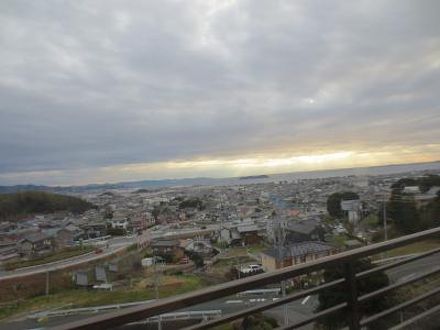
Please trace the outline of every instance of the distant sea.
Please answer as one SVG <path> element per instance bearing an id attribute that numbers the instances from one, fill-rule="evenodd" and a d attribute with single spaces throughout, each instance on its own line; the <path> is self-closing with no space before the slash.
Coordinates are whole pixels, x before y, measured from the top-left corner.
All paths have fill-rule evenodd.
<path id="1" fill-rule="evenodd" d="M 406 174 L 413 172 L 429 171 L 430 172 L 440 173 L 440 161 L 435 162 L 378 166 L 312 171 L 296 172 L 277 174 L 264 174 L 246 177 L 224 178 L 194 178 L 178 179 L 148 180 L 128 182 L 123 182 L 111 184 L 93 184 L 81 186 L 57 187 L 53 187 L 34 185 L 0 186 L 0 193 L 9 193 L 19 191 L 31 190 L 48 191 L 62 193 L 81 193 L 92 192 L 116 189 L 151 189 L 169 187 L 200 186 L 223 185 L 239 185 L 285 181 L 292 181 L 302 179 L 313 179 L 334 177 L 355 176 L 370 176 L 397 174 L 399 173 Z"/>
<path id="2" fill-rule="evenodd" d="M 252 177 L 248 177 L 244 180 L 241 178 L 231 178 L 211 179 L 207 178 L 193 179 L 191 180 L 200 180 L 200 184 L 207 184 L 211 180 L 210 184 L 227 185 L 233 185 L 259 183 L 264 183 L 284 181 L 291 181 L 303 179 L 313 179 L 337 177 L 352 176 L 372 176 L 398 174 L 409 174 L 413 172 L 429 171 L 430 172 L 440 173 L 440 161 L 437 162 L 391 165 L 367 167 L 349 168 L 326 170 L 295 172 L 275 174 L 270 174 Z"/>

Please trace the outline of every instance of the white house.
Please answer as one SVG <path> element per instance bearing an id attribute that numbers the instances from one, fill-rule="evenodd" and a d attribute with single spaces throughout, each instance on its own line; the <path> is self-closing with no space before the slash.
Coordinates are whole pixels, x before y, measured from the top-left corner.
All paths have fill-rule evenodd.
<path id="1" fill-rule="evenodd" d="M 120 229 L 127 230 L 128 225 L 128 221 L 127 218 L 114 218 L 112 219 L 111 220 L 111 227 L 114 229 Z"/>

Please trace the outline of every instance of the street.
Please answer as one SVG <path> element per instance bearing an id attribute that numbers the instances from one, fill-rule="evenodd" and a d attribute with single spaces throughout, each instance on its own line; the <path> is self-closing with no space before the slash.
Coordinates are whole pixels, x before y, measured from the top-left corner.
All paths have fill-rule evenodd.
<path id="1" fill-rule="evenodd" d="M 0 281 L 10 279 L 54 271 L 75 266 L 77 265 L 94 261 L 110 256 L 124 250 L 126 247 L 135 242 L 135 237 L 120 237 L 108 240 L 109 248 L 105 248 L 102 253 L 97 254 L 93 252 L 78 256 L 67 259 L 44 264 L 21 268 L 11 271 L 4 271 L 0 273 Z"/>
<path id="2" fill-rule="evenodd" d="M 210 301 L 184 309 L 181 311 L 216 310 L 221 310 L 223 314 L 231 313 L 280 298 L 280 296 L 275 294 L 265 294 L 261 295 L 236 295 Z M 392 282 L 398 282 L 431 270 L 439 265 L 440 259 L 440 255 L 435 255 L 388 270 L 387 273 Z M 312 314 L 318 303 L 317 296 L 310 296 L 310 297 L 291 302 L 287 306 L 287 312 L 289 321 L 298 321 Z M 0 324 L 0 330 L 29 329 L 39 328 L 43 325 L 35 319 L 28 318 L 24 318 L 10 323 Z M 91 307 L 90 315 L 74 315 L 49 318 L 44 322 L 44 326 L 51 326 L 84 318 L 96 314 Z M 284 306 L 279 306 L 266 312 L 281 322 L 284 318 Z M 114 241 L 115 250 L 118 244 L 123 244 L 122 240 L 118 242 Z M 308 328 L 304 326 L 304 329 L 312 329 L 312 325 Z"/>
<path id="3" fill-rule="evenodd" d="M 221 310 L 223 315 L 272 301 L 279 298 L 279 295 L 269 294 L 264 295 L 255 295 L 245 296 L 235 295 L 207 302 L 180 310 L 178 311 L 198 311 Z M 71 322 L 98 314 L 91 307 L 89 316 L 84 314 L 48 318 L 41 324 L 37 319 L 28 317 L 9 323 L 0 324 L 0 330 L 33 329 L 43 327 L 49 327 L 68 322 Z M 288 319 L 291 321 L 298 321 L 312 314 L 317 304 L 317 296 L 313 296 L 308 299 L 300 299 L 287 304 Z M 284 320 L 284 306 L 279 306 L 265 312 L 278 320 Z M 302 329 L 311 329 L 314 327 L 310 326 Z"/>

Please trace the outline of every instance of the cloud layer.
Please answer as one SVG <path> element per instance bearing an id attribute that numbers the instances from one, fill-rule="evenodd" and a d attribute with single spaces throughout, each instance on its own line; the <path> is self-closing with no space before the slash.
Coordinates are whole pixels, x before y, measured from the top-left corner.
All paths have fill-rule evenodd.
<path id="1" fill-rule="evenodd" d="M 219 176 L 234 173 L 229 162 L 244 159 L 265 160 L 347 152 L 352 154 L 369 153 L 378 159 L 373 163 L 433 160 L 440 154 L 440 21 L 437 16 L 440 6 L 438 1 L 325 2 L 317 1 L 78 1 L 27 1 L 5 0 L 0 5 L 0 184 L 27 181 L 57 183 L 77 183 L 80 177 L 68 173 L 85 173 L 79 181 L 105 180 L 96 174 L 104 168 L 125 168 L 122 176 L 106 172 L 108 181 L 131 177 L 198 176 L 199 172 L 177 166 L 161 173 L 162 164 L 216 160 L 224 165 L 201 172 Z M 302 169 L 301 162 L 291 162 L 287 170 Z M 348 157 L 346 165 L 361 163 L 358 158 Z M 133 167 L 145 167 L 145 172 L 133 172 Z M 388 154 L 386 158 L 377 156 L 380 152 Z"/>

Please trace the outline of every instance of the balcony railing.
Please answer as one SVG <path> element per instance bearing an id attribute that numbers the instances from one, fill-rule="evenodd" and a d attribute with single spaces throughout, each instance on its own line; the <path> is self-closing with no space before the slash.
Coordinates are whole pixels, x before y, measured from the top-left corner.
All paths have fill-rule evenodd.
<path id="1" fill-rule="evenodd" d="M 440 247 L 410 257 L 382 265 L 356 274 L 353 264 L 357 260 L 430 238 L 438 238 L 440 233 L 440 227 L 425 231 L 326 257 L 310 262 L 281 269 L 275 271 L 217 285 L 193 292 L 158 300 L 146 306 L 138 306 L 96 316 L 59 326 L 54 329 L 107 329 L 142 320 L 161 314 L 168 313 L 216 299 L 229 296 L 247 290 L 251 290 L 313 272 L 336 266 L 343 267 L 345 274 L 343 278 L 292 294 L 273 301 L 239 311 L 208 321 L 202 322 L 187 329 L 205 329 L 242 318 L 246 316 L 274 308 L 311 295 L 317 294 L 322 290 L 344 285 L 349 294 L 346 302 L 318 312 L 306 318 L 296 322 L 283 325 L 280 329 L 295 329 L 314 322 L 319 319 L 337 311 L 346 310 L 348 319 L 348 328 L 351 330 L 363 328 L 382 318 L 438 295 L 440 291 L 438 287 L 377 314 L 361 318 L 359 311 L 360 305 L 373 298 L 384 295 L 404 286 L 418 282 L 439 273 L 440 269 L 438 265 L 434 268 L 372 292 L 359 296 L 357 288 L 357 280 L 371 275 L 378 272 L 387 270 L 422 259 L 440 252 Z M 440 311 L 439 305 L 433 307 L 396 325 L 393 329 L 400 329 Z"/>

